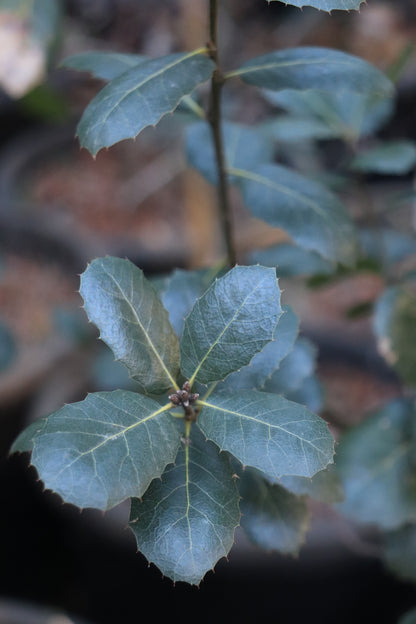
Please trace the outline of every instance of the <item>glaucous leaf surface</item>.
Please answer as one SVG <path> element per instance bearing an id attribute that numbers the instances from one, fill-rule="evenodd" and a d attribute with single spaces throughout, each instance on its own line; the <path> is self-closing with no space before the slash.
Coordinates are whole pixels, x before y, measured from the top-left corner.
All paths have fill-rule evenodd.
<path id="1" fill-rule="evenodd" d="M 281 228 L 287 232 L 298 245 L 309 251 L 316 252 L 329 261 L 349 264 L 354 260 L 356 243 L 354 226 L 344 207 L 337 197 L 321 184 L 283 166 L 272 164 L 263 164 L 250 170 L 230 169 L 231 173 L 239 178 L 238 184 L 241 190 L 244 203 L 254 216 L 265 221 L 272 226 Z"/>
<path id="2" fill-rule="evenodd" d="M 311 478 L 292 476 L 284 476 L 278 481 L 284 488 L 297 495 L 306 495 L 316 500 L 326 503 L 331 503 L 342 502 L 344 498 L 344 494 L 340 479 L 334 465 L 330 465 L 324 470 L 318 472 Z"/>
<path id="3" fill-rule="evenodd" d="M 47 418 L 39 418 L 26 427 L 18 436 L 13 443 L 11 447 L 10 453 L 19 452 L 31 452 L 33 449 L 33 441 L 36 435 L 41 433 L 46 424 Z"/>
<path id="4" fill-rule="evenodd" d="M 312 476 L 333 461 L 334 441 L 325 422 L 306 408 L 277 395 L 253 390 L 227 391 L 215 390 L 206 401 L 201 401 L 203 408 L 198 417 L 198 423 L 203 433 L 223 450 L 227 450 L 239 460 L 242 464 L 256 468 L 272 478 L 279 478 L 284 475 Z"/>
<path id="5" fill-rule="evenodd" d="M 202 297 L 198 299 L 185 321 L 184 328 L 180 343 L 182 374 L 192 382 L 196 380 L 202 384 L 223 379 L 229 374 L 248 364 L 255 354 L 260 351 L 273 339 L 276 327 L 281 314 L 280 299 L 280 291 L 274 269 L 257 266 L 236 266 L 225 275 L 214 282 Z"/>
<path id="6" fill-rule="evenodd" d="M 148 57 L 138 54 L 120 53 L 105 51 L 88 51 L 73 55 L 64 59 L 61 65 L 66 68 L 89 73 L 99 79 L 106 81 L 110 81 L 119 76 L 128 70 L 148 60 Z"/>
<path id="7" fill-rule="evenodd" d="M 395 263 L 400 262 L 411 255 L 416 254 L 416 238 L 410 234 L 401 232 L 391 228 L 360 228 L 358 233 L 360 245 L 364 255 L 372 258 L 381 264 L 385 264 L 388 266 Z"/>
<path id="8" fill-rule="evenodd" d="M 304 91 L 312 89 L 334 92 L 342 90 L 362 94 L 376 94 L 382 96 L 389 96 L 393 94 L 394 88 L 392 82 L 377 68 L 360 58 L 337 50 L 311 46 L 309 47 L 298 47 L 275 51 L 251 59 L 242 65 L 238 70 L 231 72 L 229 76 L 239 75 L 244 82 L 258 87 L 272 90 L 295 89 Z"/>
<path id="9" fill-rule="evenodd" d="M 277 551 L 287 554 L 297 554 L 305 539 L 309 521 L 309 513 L 305 498 L 294 495 L 278 485 L 274 485 L 266 481 L 257 471 L 247 469 L 240 474 L 239 488 L 242 499 L 240 505 L 242 514 L 241 525 L 250 540 L 255 544 L 268 551 Z"/>
<path id="10" fill-rule="evenodd" d="M 268 132 L 271 137 L 279 143 L 302 143 L 308 141 L 318 141 L 337 137 L 338 133 L 328 124 L 321 120 L 310 117 L 299 117 L 287 114 L 280 116 L 265 123 L 262 127 L 262 132 Z"/>
<path id="11" fill-rule="evenodd" d="M 364 0 L 290 0 L 287 2 L 284 0 L 279 0 L 280 2 L 284 2 L 285 5 L 289 4 L 296 7 L 301 8 L 305 6 L 310 6 L 317 9 L 329 12 L 333 10 L 346 10 L 346 11 L 359 9 Z M 275 0 L 269 0 L 272 1 L 277 1 Z"/>
<path id="12" fill-rule="evenodd" d="M 324 135 L 324 128 L 333 136 L 348 141 L 355 141 L 361 136 L 366 136 L 374 133 L 387 122 L 394 112 L 394 101 L 393 97 L 378 96 L 373 93 L 360 94 L 344 89 L 340 89 L 335 92 L 316 90 L 301 91 L 292 89 L 287 89 L 279 91 L 264 90 L 263 94 L 269 102 L 288 112 L 293 120 L 299 120 L 301 124 L 307 120 L 316 124 L 315 131 L 319 134 L 319 128 Z M 292 129 L 295 137 L 296 129 Z M 323 135 L 315 138 L 325 138 Z"/>
<path id="13" fill-rule="evenodd" d="M 282 394 L 288 399 L 297 403 L 304 405 L 313 412 L 318 413 L 322 410 L 324 399 L 324 389 L 322 384 L 316 374 L 313 374 L 303 379 L 299 387 L 292 389 L 285 390 Z"/>
<path id="14" fill-rule="evenodd" d="M 198 585 L 206 572 L 212 569 L 218 560 L 227 555 L 233 544 L 235 531 L 240 519 L 239 496 L 229 458 L 212 443 L 205 440 L 195 425 L 191 432 L 190 442 L 181 449 L 174 464 L 167 467 L 161 479 L 153 482 L 141 501 L 137 499 L 132 500 L 130 526 L 136 538 L 139 550 L 168 577 L 174 581 L 183 581 Z"/>
<path id="15" fill-rule="evenodd" d="M 160 286 L 159 295 L 164 306 L 168 311 L 170 321 L 178 336 L 182 334 L 185 318 L 191 310 L 195 302 L 206 290 L 212 280 L 213 272 L 208 270 L 202 270 L 188 271 L 180 269 L 176 269 L 164 282 L 164 284 Z"/>
<path id="16" fill-rule="evenodd" d="M 81 146 L 86 148 L 94 155 L 102 148 L 110 146 L 124 139 L 133 138 L 147 126 L 156 125 L 164 115 L 174 111 L 184 97 L 188 95 L 198 86 L 210 78 L 214 68 L 214 63 L 201 49 L 186 54 L 178 53 L 147 61 L 125 72 L 107 84 L 88 105 L 79 123 L 77 132 Z"/>
<path id="17" fill-rule="evenodd" d="M 46 488 L 58 493 L 65 502 L 72 503 L 81 508 L 90 507 L 107 510 L 132 496 L 141 497 L 153 479 L 160 476 L 168 463 L 174 461 L 180 444 L 180 434 L 171 417 L 165 414 L 166 408 L 150 398 L 128 391 L 118 391 L 89 394 L 84 401 L 66 405 L 43 421 L 40 429 L 33 437 L 32 462 Z"/>
<path id="18" fill-rule="evenodd" d="M 345 492 L 345 500 L 339 507 L 341 512 L 359 522 L 377 525 L 384 529 L 394 529 L 407 522 L 416 521 L 416 475 L 414 459 L 414 426 L 415 412 L 409 400 L 398 400 L 388 404 L 359 425 L 354 427 L 341 438 L 337 451 L 336 467 Z"/>
<path id="19" fill-rule="evenodd" d="M 279 366 L 280 363 L 292 349 L 298 333 L 299 321 L 293 310 L 290 306 L 283 306 L 283 312 L 279 319 L 275 334 L 275 339 L 264 347 L 262 351 L 254 356 L 249 365 L 236 372 L 229 375 L 224 382 L 224 387 L 233 389 L 242 388 L 248 389 L 253 388 L 261 389 L 274 372 Z"/>
<path id="20" fill-rule="evenodd" d="M 317 350 L 314 344 L 307 338 L 301 336 L 296 341 L 292 349 L 281 362 L 278 368 L 267 381 L 265 385 L 265 390 L 269 392 L 274 392 L 280 394 L 285 394 L 291 391 L 294 391 L 300 388 L 304 380 L 314 373 Z"/>
<path id="21" fill-rule="evenodd" d="M 131 377 L 140 384 L 144 391 L 148 393 L 160 394 L 176 386 L 176 378 L 179 371 L 179 344 L 178 339 L 169 321 L 168 314 L 161 302 L 153 286 L 144 276 L 143 272 L 127 259 L 109 257 L 95 259 L 82 275 L 80 291 L 88 317 L 100 329 L 100 337 L 112 350 L 117 360 L 121 361 L 128 369 Z"/>
<path id="22" fill-rule="evenodd" d="M 256 128 L 239 124 L 226 122 L 222 127 L 226 167 L 234 168 L 250 169 L 259 163 L 271 161 L 273 156 L 273 142 L 270 135 Z M 211 183 L 215 185 L 217 181 L 216 159 L 211 130 L 208 123 L 200 122 L 189 126 L 186 131 L 186 149 L 188 162 L 196 169 Z"/>
<path id="23" fill-rule="evenodd" d="M 333 263 L 327 261 L 315 252 L 311 252 L 290 243 L 282 243 L 272 247 L 255 251 L 250 254 L 250 260 L 254 263 L 258 262 L 264 266 L 270 266 L 275 267 L 279 277 L 287 277 L 308 276 L 320 274 L 331 274 L 334 269 Z"/>
<path id="24" fill-rule="evenodd" d="M 395 574 L 408 581 L 416 582 L 416 524 L 411 524 L 401 527 L 394 531 L 385 533 L 383 542 L 383 552 L 382 556 L 385 566 Z"/>
<path id="25" fill-rule="evenodd" d="M 416 145 L 411 141 L 401 140 L 403 141 L 395 141 L 385 142 L 377 146 L 362 151 L 354 157 L 350 164 L 351 168 L 360 172 L 393 175 L 404 175 L 410 172 L 416 166 Z"/>
<path id="26" fill-rule="evenodd" d="M 378 348 L 385 358 L 395 369 L 405 383 L 412 386 L 416 386 L 416 294 L 410 286 L 396 286 L 387 288 L 375 304 L 373 324 L 378 341 Z"/>

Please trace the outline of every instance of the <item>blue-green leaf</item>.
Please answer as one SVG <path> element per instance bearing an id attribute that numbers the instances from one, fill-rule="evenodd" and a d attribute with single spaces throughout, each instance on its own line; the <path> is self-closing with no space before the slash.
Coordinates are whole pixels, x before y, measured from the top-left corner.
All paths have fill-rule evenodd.
<path id="1" fill-rule="evenodd" d="M 198 417 L 198 423 L 204 434 L 221 448 L 230 452 L 244 465 L 254 467 L 272 478 L 279 478 L 283 475 L 311 476 L 333 462 L 334 441 L 324 421 L 304 407 L 277 395 L 253 390 L 229 391 L 219 391 L 215 390 L 206 401 L 201 401 L 203 408 Z"/>
<path id="2" fill-rule="evenodd" d="M 106 510 L 133 496 L 141 497 L 153 479 L 160 476 L 167 464 L 174 460 L 180 444 L 180 434 L 172 418 L 163 413 L 170 405 L 162 407 L 156 401 L 139 394 L 122 390 L 90 394 L 84 401 L 67 405 L 42 421 L 36 433 L 32 433 L 32 462 L 46 488 L 57 492 L 65 501 L 81 507 L 93 507 Z"/>
<path id="3" fill-rule="evenodd" d="M 395 141 L 385 142 L 378 145 L 362 151 L 353 158 L 350 164 L 352 169 L 360 172 L 393 175 L 404 175 L 410 172 L 416 166 L 416 145 L 411 141 Z"/>
<path id="4" fill-rule="evenodd" d="M 416 474 L 414 468 L 415 442 L 413 432 L 415 416 L 415 411 L 410 401 L 398 400 L 388 404 L 362 423 L 349 431 L 341 438 L 337 453 L 336 465 L 345 493 L 345 501 L 338 507 L 344 514 L 359 522 L 377 525 L 385 529 L 394 529 L 407 522 L 416 521 Z"/>
<path id="5" fill-rule="evenodd" d="M 308 276 L 320 274 L 331 274 L 334 269 L 334 265 L 323 258 L 318 253 L 309 251 L 295 245 L 288 243 L 283 243 L 269 248 L 254 251 L 249 255 L 250 259 L 253 263 L 257 262 L 265 266 L 270 266 L 275 267 L 279 277 Z"/>
<path id="6" fill-rule="evenodd" d="M 176 386 L 176 378 L 179 372 L 179 346 L 178 339 L 169 321 L 167 312 L 163 306 L 153 286 L 144 276 L 143 272 L 128 260 L 110 257 L 95 259 L 82 275 L 80 290 L 89 319 L 99 328 L 101 338 L 112 350 L 116 358 L 126 366 L 132 378 L 139 383 L 146 393 L 160 394 Z"/>
<path id="7" fill-rule="evenodd" d="M 206 572 L 212 569 L 218 560 L 227 555 L 233 544 L 235 530 L 239 522 L 239 498 L 228 456 L 220 453 L 218 448 L 210 442 L 206 442 L 197 427 L 193 427 L 189 441 L 178 454 L 175 464 L 168 466 L 161 479 L 153 482 L 141 501 L 132 499 L 130 526 L 136 538 L 138 547 L 148 560 L 158 566 L 164 575 L 175 581 L 183 581 L 198 585 Z"/>
<path id="8" fill-rule="evenodd" d="M 273 550 L 288 554 L 297 554 L 304 541 L 309 522 L 309 511 L 304 497 L 299 497 L 289 492 L 279 485 L 274 485 L 268 482 L 256 471 L 248 469 L 241 473 L 240 477 L 239 488 L 242 497 L 241 508 L 242 514 L 241 525 L 249 538 L 253 543 L 267 550 Z"/>
<path id="9" fill-rule="evenodd" d="M 355 232 L 353 224 L 341 202 L 321 184 L 280 165 L 264 164 L 251 169 L 252 171 L 232 169 L 231 173 L 238 177 L 244 203 L 253 215 L 276 227 L 286 230 L 298 245 L 310 251 L 314 251 L 330 261 L 349 264 L 353 261 L 356 249 Z"/>
<path id="10" fill-rule="evenodd" d="M 124 139 L 136 137 L 145 127 L 157 124 L 163 116 L 175 109 L 183 98 L 188 95 L 199 85 L 208 80 L 214 69 L 214 62 L 199 49 L 190 53 L 179 53 L 147 61 L 136 66 L 120 75 L 106 85 L 91 102 L 85 111 L 77 130 L 81 146 L 85 147 L 94 155 L 102 148 L 110 146 Z"/>
<path id="11" fill-rule="evenodd" d="M 305 477 L 291 476 L 283 476 L 279 482 L 282 486 L 298 496 L 302 495 L 306 495 L 316 500 L 326 503 L 338 503 L 343 501 L 344 497 L 344 491 L 338 474 L 334 465 L 332 464 L 327 468 L 317 473 L 310 479 Z"/>
<path id="12" fill-rule="evenodd" d="M 273 373 L 270 377 L 265 386 L 266 391 L 285 395 L 290 392 L 298 390 L 306 378 L 310 377 L 314 373 L 317 350 L 314 344 L 306 338 L 301 335 L 296 341 L 292 349 L 281 362 L 279 367 Z"/>
<path id="13" fill-rule="evenodd" d="M 367 62 L 355 56 L 336 50 L 317 47 L 297 47 L 272 52 L 249 60 L 237 70 L 230 72 L 229 76 L 240 76 L 244 82 L 259 87 L 272 90 L 293 89 L 305 91 L 309 89 L 316 89 L 333 92 L 342 91 L 364 94 L 377 94 L 381 96 L 391 96 L 394 90 L 392 82 L 379 70 Z"/>
<path id="14" fill-rule="evenodd" d="M 276 326 L 281 314 L 280 293 L 274 269 L 257 266 L 243 267 L 237 266 L 213 283 L 203 296 L 197 300 L 192 310 L 186 319 L 180 344 L 182 373 L 193 383 L 195 380 L 203 384 L 223 379 L 229 374 L 248 364 L 255 354 L 260 351 L 273 339 Z"/>
<path id="15" fill-rule="evenodd" d="M 148 60 L 145 55 L 110 52 L 104 51 L 88 51 L 76 54 L 66 58 L 62 61 L 61 66 L 71 69 L 83 72 L 87 72 L 99 79 L 106 81 L 110 81 L 119 76 L 128 70 Z"/>

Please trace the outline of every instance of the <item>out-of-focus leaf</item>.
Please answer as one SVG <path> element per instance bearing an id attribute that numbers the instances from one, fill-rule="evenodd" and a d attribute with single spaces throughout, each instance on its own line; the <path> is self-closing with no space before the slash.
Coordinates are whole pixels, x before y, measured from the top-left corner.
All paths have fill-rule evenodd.
<path id="1" fill-rule="evenodd" d="M 344 498 L 344 491 L 339 476 L 336 471 L 335 467 L 332 463 L 328 468 L 317 473 L 310 479 L 305 477 L 289 476 L 283 476 L 280 480 L 281 485 L 297 495 L 305 495 L 325 503 L 335 503 L 342 502 Z"/>
<path id="2" fill-rule="evenodd" d="M 296 341 L 293 348 L 281 362 L 279 367 L 265 384 L 266 391 L 285 395 L 290 392 L 296 391 L 301 387 L 304 380 L 308 378 L 314 373 L 317 350 L 315 345 L 307 338 L 301 336 Z"/>
<path id="3" fill-rule="evenodd" d="M 218 447 L 204 439 L 197 427 L 193 427 L 189 443 L 179 452 L 174 465 L 168 466 L 161 479 L 153 482 L 141 501 L 137 499 L 132 500 L 130 527 L 136 537 L 138 548 L 150 562 L 156 563 L 164 575 L 175 581 L 183 581 L 193 584 L 199 584 L 206 572 L 214 567 L 218 559 L 227 555 L 233 544 L 235 530 L 240 520 L 239 497 L 228 455 L 219 453 Z"/>
<path id="4" fill-rule="evenodd" d="M 222 127 L 226 167 L 233 168 L 249 169 L 262 162 L 271 162 L 273 155 L 273 142 L 270 135 L 257 128 L 226 122 Z M 188 126 L 186 133 L 186 150 L 189 163 L 203 175 L 211 184 L 217 184 L 217 173 L 216 160 L 211 129 L 207 123 L 201 122 Z"/>
<path id="5" fill-rule="evenodd" d="M 150 60 L 145 55 L 120 53 L 104 51 L 89 51 L 76 54 L 66 58 L 62 61 L 61 66 L 78 71 L 90 73 L 92 76 L 105 81 L 110 81 L 124 73 L 126 71 L 148 60 Z"/>
<path id="6" fill-rule="evenodd" d="M 230 173 L 238 177 L 244 203 L 253 215 L 273 226 L 281 228 L 288 232 L 295 242 L 306 250 L 316 252 L 326 259 L 335 262 L 350 264 L 355 257 L 356 245 L 354 226 L 344 207 L 337 197 L 322 185 L 294 171 L 280 165 L 262 164 L 250 170 L 230 169 Z"/>
<path id="7" fill-rule="evenodd" d="M 302 143 L 308 141 L 330 139 L 338 136 L 338 133 L 323 121 L 312 117 L 299 117 L 292 115 L 281 115 L 275 119 L 267 122 L 263 125 L 262 130 L 268 133 L 273 139 L 279 143 Z"/>
<path id="8" fill-rule="evenodd" d="M 396 141 L 386 142 L 363 151 L 353 158 L 350 164 L 351 169 L 361 172 L 394 175 L 404 175 L 410 172 L 416 165 L 416 145 L 411 141 Z"/>
<path id="9" fill-rule="evenodd" d="M 416 609 L 413 609 L 404 615 L 399 619 L 397 624 L 416 624 Z"/>
<path id="10" fill-rule="evenodd" d="M 394 529 L 407 522 L 416 521 L 416 498 L 415 443 L 414 430 L 415 410 L 411 402 L 403 399 L 390 403 L 359 425 L 354 427 L 341 438 L 337 451 L 336 467 L 345 491 L 345 500 L 339 507 L 340 511 L 349 517 L 361 523 L 377 525 L 384 529 Z"/>
<path id="11" fill-rule="evenodd" d="M 342 91 L 368 95 L 391 96 L 395 90 L 391 81 L 377 68 L 360 58 L 337 50 L 317 47 L 295 47 L 271 52 L 261 56 L 252 58 L 241 66 L 238 70 L 231 72 L 228 76 L 240 76 L 244 82 L 261 88 L 274 90 L 293 89 L 304 91 L 312 89 L 334 92 Z"/>
<path id="12" fill-rule="evenodd" d="M 416 582 L 416 524 L 409 524 L 398 529 L 384 534 L 383 555 L 383 560 L 387 567 L 389 569 L 397 575 L 408 581 Z"/>
<path id="13" fill-rule="evenodd" d="M 240 474 L 239 489 L 242 497 L 241 506 L 242 515 L 241 524 L 250 540 L 255 544 L 266 550 L 277 551 L 287 554 L 297 554 L 304 541 L 309 521 L 309 511 L 304 497 L 297 496 L 286 490 L 281 486 L 272 484 L 266 481 L 257 471 L 247 469 Z"/>
<path id="14" fill-rule="evenodd" d="M 281 244 L 265 249 L 255 251 L 250 254 L 250 259 L 253 263 L 257 262 L 265 266 L 275 266 L 279 277 L 309 276 L 319 274 L 329 274 L 333 273 L 334 269 L 333 263 L 327 261 L 315 252 L 306 250 L 301 247 L 288 243 L 281 243 Z"/>
<path id="15" fill-rule="evenodd" d="M 365 0 L 289 0 L 287 3 L 286 0 L 279 0 L 286 5 L 288 4 L 296 7 L 301 8 L 305 6 L 310 6 L 317 9 L 329 12 L 335 10 L 358 10 L 360 6 Z M 277 1 L 275 0 L 269 0 L 272 1 Z"/>
<path id="16" fill-rule="evenodd" d="M 373 258 L 383 265 L 390 266 L 395 263 L 400 262 L 410 255 L 416 254 L 416 237 L 388 228 L 361 228 L 358 233 L 359 241 L 364 255 Z"/>
<path id="17" fill-rule="evenodd" d="M 16 341 L 11 331 L 4 323 L 0 322 L 0 373 L 8 368 L 13 362 L 16 356 L 17 352 L 17 346 Z"/>

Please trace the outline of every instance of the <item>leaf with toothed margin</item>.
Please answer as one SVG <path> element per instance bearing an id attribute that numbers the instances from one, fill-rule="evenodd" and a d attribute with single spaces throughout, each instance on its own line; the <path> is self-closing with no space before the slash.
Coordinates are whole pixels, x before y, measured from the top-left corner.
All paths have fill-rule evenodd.
<path id="1" fill-rule="evenodd" d="M 347 11 L 354 10 L 359 10 L 360 6 L 366 0 L 278 0 L 285 4 L 301 8 L 305 6 L 309 6 L 319 10 L 329 12 L 335 10 L 343 10 Z M 277 0 L 269 0 L 270 3 Z"/>
<path id="2" fill-rule="evenodd" d="M 36 435 L 41 433 L 46 424 L 47 418 L 40 418 L 35 421 L 26 427 L 18 436 L 15 440 L 10 449 L 10 453 L 20 452 L 22 453 L 27 452 L 31 452 L 33 449 L 33 441 Z"/>
<path id="3" fill-rule="evenodd" d="M 247 469 L 240 473 L 239 489 L 242 499 L 240 504 L 242 513 L 241 525 L 250 540 L 258 546 L 267 550 L 276 551 L 287 554 L 297 554 L 304 541 L 309 522 L 309 512 L 306 502 L 306 498 L 297 496 L 278 485 L 274 485 L 266 481 L 258 471 Z"/>
<path id="4" fill-rule="evenodd" d="M 340 478 L 336 470 L 335 465 L 331 464 L 324 470 L 317 473 L 311 478 L 292 476 L 284 476 L 279 480 L 279 484 L 294 494 L 299 495 L 306 495 L 316 500 L 326 503 L 338 503 L 344 501 L 344 493 Z"/>
<path id="5" fill-rule="evenodd" d="M 283 306 L 283 312 L 279 319 L 275 332 L 275 337 L 273 341 L 266 345 L 262 351 L 254 356 L 249 365 L 236 372 L 229 375 L 224 382 L 224 387 L 231 389 L 243 388 L 247 389 L 254 388 L 261 389 L 279 366 L 281 361 L 289 354 L 293 346 L 298 333 L 299 325 L 299 321 L 293 310 L 290 306 Z"/>
<path id="6" fill-rule="evenodd" d="M 87 148 L 94 156 L 101 149 L 112 145 L 124 139 L 134 138 L 147 126 L 156 125 L 164 115 L 175 110 L 183 98 L 188 95 L 198 86 L 210 78 L 215 66 L 212 60 L 205 53 L 204 48 L 188 53 L 178 53 L 147 61 L 127 71 L 110 81 L 89 104 L 82 117 L 77 130 L 81 146 Z"/>
<path id="7" fill-rule="evenodd" d="M 113 392 L 96 393 L 88 395 L 84 401 L 66 405 L 43 421 L 41 427 L 31 438 L 33 447 L 31 460 L 46 488 L 58 493 L 64 501 L 82 507 L 92 507 L 104 510 L 111 508 L 132 496 L 141 497 L 153 479 L 160 476 L 168 463 L 174 461 L 180 444 L 180 434 L 172 418 L 166 415 L 168 405 L 164 406 L 149 398 L 129 391 L 118 390 Z M 22 450 L 22 439 L 18 449 L 15 442 L 14 450 Z M 23 450 L 29 450 L 25 444 Z"/>
<path id="8" fill-rule="evenodd" d="M 175 581 L 182 581 L 198 585 L 207 571 L 212 569 L 220 558 L 227 555 L 234 542 L 234 533 L 240 519 L 239 497 L 228 455 L 219 453 L 218 448 L 211 442 L 205 441 L 197 426 L 192 426 L 190 441 L 179 453 L 174 465 L 168 466 L 161 479 L 153 482 L 141 501 L 132 499 L 130 526 L 137 540 L 138 549 L 168 577 Z"/>
<path id="9" fill-rule="evenodd" d="M 215 281 L 202 297 L 197 300 L 185 322 L 180 344 L 182 373 L 191 381 L 191 385 L 195 380 L 203 384 L 223 379 L 229 374 L 248 364 L 254 355 L 273 339 L 276 326 L 281 314 L 280 299 L 280 291 L 277 282 L 275 269 L 258 266 L 246 267 L 236 266 L 223 277 Z"/>
<path id="10" fill-rule="evenodd" d="M 214 391 L 206 401 L 199 401 L 203 408 L 198 417 L 198 423 L 204 434 L 221 448 L 228 451 L 238 459 L 242 464 L 256 468 L 272 478 L 279 478 L 284 475 L 312 476 L 333 461 L 334 441 L 325 421 L 305 408 L 278 395 L 252 390 L 238 391 Z"/>
<path id="11" fill-rule="evenodd" d="M 132 378 L 139 383 L 146 393 L 160 394 L 176 386 L 176 378 L 179 372 L 179 346 L 178 339 L 169 321 L 168 314 L 161 302 L 154 287 L 144 276 L 143 272 L 127 259 L 106 257 L 94 260 L 82 275 L 80 290 L 88 317 L 100 329 L 100 337 L 112 350 L 116 358 L 126 366 Z"/>
<path id="12" fill-rule="evenodd" d="M 258 57 L 254 57 L 245 63 L 238 69 L 229 73 L 227 77 L 239 76 L 243 81 L 251 85 L 266 89 L 275 90 L 296 89 L 302 91 L 317 89 L 324 91 L 337 92 L 343 90 L 351 93 L 372 94 L 387 97 L 394 93 L 394 86 L 387 76 L 378 69 L 366 61 L 358 57 L 338 50 L 311 46 L 307 47 L 297 47 L 274 51 Z"/>

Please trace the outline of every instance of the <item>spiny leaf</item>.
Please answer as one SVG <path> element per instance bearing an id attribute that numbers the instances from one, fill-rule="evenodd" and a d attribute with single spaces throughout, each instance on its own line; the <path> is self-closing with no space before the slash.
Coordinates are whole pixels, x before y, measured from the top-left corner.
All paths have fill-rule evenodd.
<path id="1" fill-rule="evenodd" d="M 47 418 L 33 438 L 32 462 L 46 488 L 57 492 L 65 501 L 81 507 L 92 507 L 104 510 L 109 509 L 131 496 L 142 496 L 153 479 L 161 475 L 166 465 L 174 460 L 180 443 L 180 434 L 172 419 L 164 413 L 169 405 L 162 407 L 154 400 L 133 392 L 119 390 L 90 394 L 84 401 L 67 405 Z"/>
<path id="2" fill-rule="evenodd" d="M 312 476 L 332 462 L 334 450 L 334 441 L 325 422 L 307 409 L 280 396 L 263 392 L 242 390 L 238 392 L 222 391 L 214 391 L 206 401 L 201 401 L 203 408 L 198 417 L 198 424 L 205 435 L 219 446 L 232 454 L 244 465 L 255 467 L 273 478 L 278 478 L 283 475 Z"/>
<path id="3" fill-rule="evenodd" d="M 160 481 L 154 481 L 141 501 L 133 498 L 130 519 L 130 526 L 135 535 L 139 550 L 167 576 L 174 581 L 185 581 L 192 584 L 199 584 L 206 572 L 214 567 L 218 559 L 227 555 L 233 544 L 235 530 L 239 522 L 239 496 L 234 480 L 229 458 L 210 442 L 206 442 L 197 427 L 193 427 L 189 444 L 186 444 L 178 454 L 175 464 L 168 466 Z"/>
<path id="4" fill-rule="evenodd" d="M 85 111 L 77 130 L 81 145 L 89 150 L 94 156 L 102 147 L 108 147 L 121 140 L 134 137 L 146 127 L 157 124 L 162 117 L 176 108 L 184 97 L 188 95 L 199 85 L 208 80 L 214 69 L 214 62 L 204 54 L 204 49 L 184 54 L 174 54 L 144 62 L 120 75 L 106 85 L 91 102 Z"/>
<path id="5" fill-rule="evenodd" d="M 244 82 L 259 87 L 272 90 L 293 89 L 303 90 L 316 89 L 333 92 L 342 91 L 366 94 L 378 94 L 383 97 L 393 95 L 394 87 L 390 80 L 379 70 L 364 60 L 352 55 L 336 50 L 311 46 L 313 47 L 299 47 L 275 51 L 249 60 L 238 69 L 229 73 L 227 77 L 240 76 Z"/>
<path id="6" fill-rule="evenodd" d="M 233 169 L 229 172 L 238 177 L 244 203 L 253 215 L 275 227 L 279 227 L 287 231 L 297 244 L 308 250 L 316 252 L 328 260 L 350 264 L 355 257 L 355 233 L 353 224 L 341 202 L 321 184 L 283 166 L 271 164 L 262 164 L 249 171 Z"/>
<path id="7" fill-rule="evenodd" d="M 275 270 L 259 266 L 243 267 L 237 266 L 221 278 L 216 280 L 201 298 L 197 300 L 185 322 L 183 334 L 180 343 L 182 373 L 192 382 L 196 380 L 202 384 L 223 379 L 230 373 L 249 363 L 253 356 L 272 340 L 277 323 L 281 313 L 280 302 L 280 290 L 277 283 Z"/>
<path id="8" fill-rule="evenodd" d="M 169 321 L 167 312 L 160 301 L 152 284 L 144 277 L 143 272 L 128 260 L 110 257 L 95 259 L 82 275 L 80 292 L 85 302 L 85 308 L 89 318 L 100 330 L 100 337 L 112 350 L 114 354 L 127 368 L 132 378 L 140 384 L 146 393 L 160 394 L 176 385 L 176 378 L 179 371 L 179 348 L 178 339 Z"/>
<path id="9" fill-rule="evenodd" d="M 241 509 L 242 513 L 241 524 L 250 540 L 255 544 L 267 550 L 277 551 L 288 554 L 297 554 L 304 541 L 309 522 L 309 512 L 305 497 L 299 497 L 289 492 L 279 485 L 274 485 L 268 482 L 256 471 L 247 469 L 240 474 L 239 490 L 242 496 Z"/>

